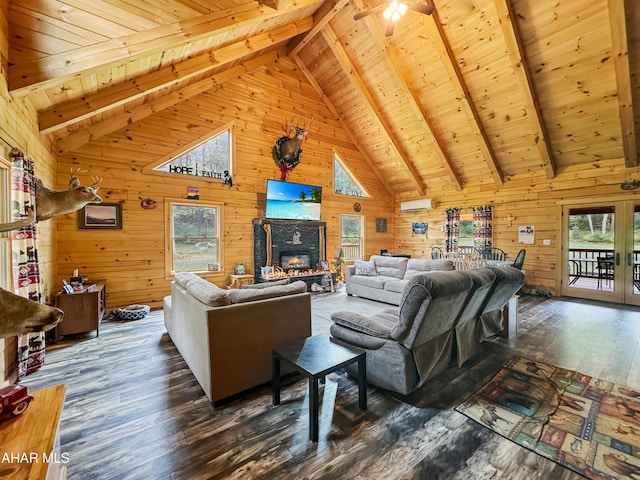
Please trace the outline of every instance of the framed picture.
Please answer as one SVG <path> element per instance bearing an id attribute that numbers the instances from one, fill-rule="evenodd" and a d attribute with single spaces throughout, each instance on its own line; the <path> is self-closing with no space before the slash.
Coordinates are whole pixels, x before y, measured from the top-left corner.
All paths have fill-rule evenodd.
<path id="1" fill-rule="evenodd" d="M 376 228 L 376 232 L 386 232 L 387 230 L 387 219 L 385 218 L 376 218 L 375 224 Z"/>
<path id="2" fill-rule="evenodd" d="M 272 266 L 264 266 L 266 267 L 261 267 L 261 275 L 262 277 L 266 277 L 270 275 L 273 275 L 274 271 L 274 267 Z"/>
<path id="3" fill-rule="evenodd" d="M 101 203 L 99 204 L 89 204 L 82 208 L 78 213 L 78 227 L 81 229 L 107 229 L 122 230 L 122 208 L 120 203 Z"/>
<path id="4" fill-rule="evenodd" d="M 412 225 L 412 233 L 415 234 L 427 234 L 428 224 L 423 222 L 419 223 L 420 222 L 414 222 Z"/>

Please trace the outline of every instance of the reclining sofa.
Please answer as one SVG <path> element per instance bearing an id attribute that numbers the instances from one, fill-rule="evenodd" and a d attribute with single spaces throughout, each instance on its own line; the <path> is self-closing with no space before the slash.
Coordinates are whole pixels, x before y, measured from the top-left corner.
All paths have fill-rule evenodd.
<path id="1" fill-rule="evenodd" d="M 311 335 L 311 301 L 305 282 L 299 281 L 288 284 L 262 284 L 246 286 L 242 289 L 224 290 L 192 273 L 180 272 L 175 274 L 171 287 L 171 295 L 164 298 L 164 322 L 168 334 L 209 399 L 213 403 L 269 381 L 272 377 L 272 349 L 284 343 L 303 339 Z"/>
<path id="2" fill-rule="evenodd" d="M 441 372 L 453 363 L 459 366 L 479 352 L 481 341 L 502 330 L 502 310 L 508 301 L 524 284 L 524 273 L 514 267 L 490 267 L 461 271 L 434 271 L 413 276 L 406 285 L 397 308 L 388 308 L 368 317 L 355 312 L 339 311 L 331 314 L 332 324 L 330 328 L 331 335 L 340 342 L 366 350 L 367 383 L 405 395 L 420 387 L 429 379 Z M 357 368 L 351 365 L 346 369 L 350 375 L 357 375 Z"/>

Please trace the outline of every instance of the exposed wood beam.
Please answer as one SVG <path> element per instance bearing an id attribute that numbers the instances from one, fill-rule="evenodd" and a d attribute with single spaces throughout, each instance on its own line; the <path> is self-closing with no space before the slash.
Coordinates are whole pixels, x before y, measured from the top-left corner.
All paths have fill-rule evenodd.
<path id="1" fill-rule="evenodd" d="M 393 134 L 392 126 L 382 114 L 369 90 L 357 72 L 355 66 L 353 65 L 332 28 L 328 24 L 321 32 L 324 38 L 341 66 L 344 73 L 347 77 L 354 88 L 364 100 L 372 115 L 378 122 L 382 131 L 385 132 L 389 140 L 392 151 L 401 161 L 404 165 L 412 181 L 415 185 L 421 195 L 425 194 L 426 188 L 418 173 L 412 163 L 406 159 L 402 147 Z"/>
<path id="2" fill-rule="evenodd" d="M 39 122 L 41 133 L 49 133 L 108 110 L 195 76 L 200 75 L 212 69 L 278 44 L 310 29 L 314 23 L 310 17 L 296 22 L 278 27 L 271 30 L 206 53 L 194 57 L 187 60 L 141 76 L 81 98 L 57 105 L 40 113 Z"/>
<path id="3" fill-rule="evenodd" d="M 556 174 L 556 169 L 551 147 L 548 141 L 547 133 L 538 104 L 529 68 L 525 61 L 523 43 L 518 29 L 515 23 L 515 15 L 510 0 L 494 0 L 504 38 L 507 45 L 507 50 L 516 74 L 524 100 L 524 108 L 532 128 L 531 140 L 537 149 L 541 159 L 541 165 L 547 178 L 554 178 Z"/>
<path id="4" fill-rule="evenodd" d="M 373 38 L 384 57 L 387 64 L 391 67 L 389 71 L 395 82 L 400 87 L 404 94 L 410 107 L 414 112 L 427 137 L 431 135 L 434 139 L 434 148 L 435 152 L 456 190 L 462 190 L 462 182 L 454 170 L 448 156 L 445 152 L 445 143 L 440 136 L 436 134 L 436 129 L 426 110 L 422 104 L 418 96 L 408 83 L 402 73 L 406 70 L 399 60 L 395 48 L 387 44 L 384 38 L 386 38 L 383 30 L 377 21 L 371 16 L 367 16 L 362 19 L 373 34 Z M 354 3 L 361 12 L 367 8 L 364 4 L 362 0 L 354 0 Z"/>
<path id="5" fill-rule="evenodd" d="M 292 57 L 298 54 L 331 20 L 350 0 L 325 0 L 322 6 L 317 10 L 313 16 L 314 20 L 314 25 L 312 29 L 304 35 L 298 37 L 289 42 L 287 56 Z"/>
<path id="6" fill-rule="evenodd" d="M 357 137 L 349 127 L 344 119 L 342 113 L 338 111 L 329 98 L 322 89 L 306 66 L 298 56 L 294 55 L 292 58 L 301 71 L 327 107 L 338 121 L 341 127 L 347 135 L 350 140 L 356 147 L 369 166 L 389 193 L 391 197 L 394 197 L 394 191 L 392 187 L 381 173 L 373 161 L 368 154 L 366 150 L 360 143 Z"/>
<path id="7" fill-rule="evenodd" d="M 469 124 L 473 131 L 485 162 L 490 173 L 496 184 L 501 185 L 504 183 L 503 175 L 480 120 L 480 117 L 475 106 L 471 100 L 471 96 L 451 50 L 446 39 L 446 36 L 436 9 L 423 23 L 428 30 L 436 51 L 437 51 L 451 81 L 451 86 L 454 90 L 463 110 L 467 117 Z"/>
<path id="8" fill-rule="evenodd" d="M 152 101 L 146 103 L 124 113 L 102 121 L 88 127 L 77 130 L 65 137 L 58 138 L 56 142 L 56 152 L 60 154 L 73 150 L 93 140 L 100 138 L 135 122 L 139 122 L 147 117 L 195 96 L 219 85 L 230 79 L 244 74 L 275 60 L 279 56 L 276 50 L 214 74 L 210 77 L 186 86 Z"/>
<path id="9" fill-rule="evenodd" d="M 139 55 L 148 55 L 191 43 L 197 40 L 228 33 L 243 26 L 250 25 L 258 19 L 262 22 L 274 17 L 319 3 L 320 0 L 296 0 L 295 4 L 277 11 L 269 7 L 256 4 L 249 9 L 245 6 L 236 10 L 228 9 L 205 15 L 184 20 L 127 36 L 53 55 L 27 63 L 14 65 L 9 68 L 9 89 L 13 96 L 22 96 L 34 91 L 60 84 L 82 72 L 90 72 L 108 65 L 113 65 L 119 62 L 129 61 Z"/>
<path id="10" fill-rule="evenodd" d="M 638 154 L 637 135 L 632 92 L 629 52 L 630 48 L 627 25 L 627 16 L 626 11 L 636 8 L 633 4 L 638 0 L 608 0 L 609 14 L 613 47 L 613 55 L 617 87 L 617 92 L 620 115 L 625 162 L 626 167 L 638 167 Z"/>
<path id="11" fill-rule="evenodd" d="M 289 4 L 290 0 L 258 0 L 258 3 L 268 6 L 277 10 L 283 9 L 284 8 Z"/>

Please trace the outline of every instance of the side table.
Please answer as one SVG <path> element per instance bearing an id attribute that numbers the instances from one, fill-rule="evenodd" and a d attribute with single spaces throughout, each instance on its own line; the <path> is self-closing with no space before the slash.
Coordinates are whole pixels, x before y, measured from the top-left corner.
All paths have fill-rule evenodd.
<path id="1" fill-rule="evenodd" d="M 253 283 L 254 279 L 254 275 L 250 274 L 240 275 L 234 275 L 230 275 L 231 283 L 228 287 L 229 289 L 240 288 L 244 285 L 249 285 Z"/>
<path id="2" fill-rule="evenodd" d="M 70 334 L 90 332 L 96 329 L 96 336 L 99 336 L 99 329 L 101 320 L 106 310 L 106 280 L 96 280 L 81 291 L 70 294 L 61 292 L 55 295 L 54 300 L 54 305 L 63 310 L 64 314 L 63 321 L 58 324 L 55 329 L 56 341 L 62 336 Z"/>
<path id="3" fill-rule="evenodd" d="M 281 360 L 309 379 L 309 415 L 310 419 L 309 434 L 310 441 L 318 442 L 319 419 L 318 381 L 327 375 L 358 361 L 359 409 L 367 410 L 366 377 L 366 352 L 360 349 L 339 344 L 333 339 L 325 335 L 315 335 L 300 341 L 289 343 L 273 350 L 273 405 L 279 405 L 281 384 L 280 373 L 280 366 Z"/>

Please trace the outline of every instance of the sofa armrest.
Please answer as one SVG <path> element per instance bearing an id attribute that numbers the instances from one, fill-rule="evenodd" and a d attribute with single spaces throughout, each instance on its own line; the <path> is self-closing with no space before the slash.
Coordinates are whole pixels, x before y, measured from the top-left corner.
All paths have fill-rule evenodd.
<path id="1" fill-rule="evenodd" d="M 339 311 L 331 314 L 331 318 L 334 323 L 349 329 L 375 337 L 386 339 L 389 338 L 391 330 L 393 326 L 392 322 L 385 321 L 374 316 L 365 316 L 355 312 L 345 311 Z"/>
<path id="2" fill-rule="evenodd" d="M 346 265 L 342 268 L 344 269 L 345 281 L 345 289 L 347 294 L 350 295 L 351 293 L 350 288 L 350 284 L 351 276 L 355 275 L 355 265 Z"/>

